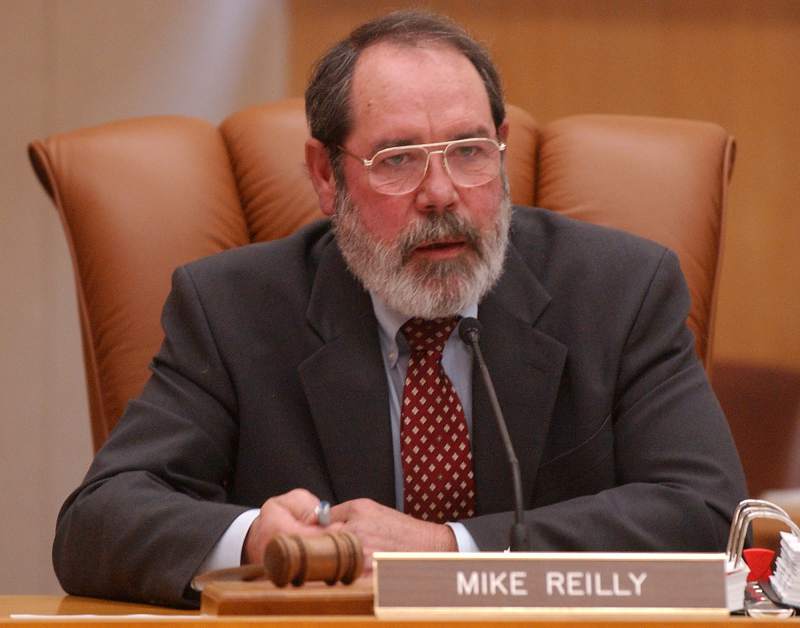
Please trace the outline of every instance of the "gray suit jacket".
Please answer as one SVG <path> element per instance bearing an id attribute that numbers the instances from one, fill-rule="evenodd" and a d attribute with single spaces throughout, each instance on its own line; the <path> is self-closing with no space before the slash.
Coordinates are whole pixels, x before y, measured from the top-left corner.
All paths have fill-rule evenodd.
<path id="1" fill-rule="evenodd" d="M 197 604 L 186 585 L 230 522 L 247 507 L 259 507 L 266 498 L 301 486 L 334 503 L 365 496 L 390 506 L 395 505 L 388 394 L 370 298 L 348 271 L 325 221 L 281 241 L 236 249 L 178 268 L 163 316 L 165 338 L 144 391 L 129 407 L 78 489 L 67 500 L 59 516 L 53 554 L 58 577 L 67 592 L 177 605 Z M 692 335 L 684 324 L 690 302 L 675 255 L 662 247 L 623 233 L 573 221 L 543 210 L 516 207 L 506 271 L 496 287 L 479 306 L 483 347 L 521 466 L 530 535 L 536 550 L 718 550 L 723 547 L 732 510 L 745 495 L 744 479 L 728 427 L 695 355 Z M 506 548 L 513 492 L 500 440 L 480 378 L 474 378 L 473 446 L 478 516 L 464 523 L 482 549 Z"/>

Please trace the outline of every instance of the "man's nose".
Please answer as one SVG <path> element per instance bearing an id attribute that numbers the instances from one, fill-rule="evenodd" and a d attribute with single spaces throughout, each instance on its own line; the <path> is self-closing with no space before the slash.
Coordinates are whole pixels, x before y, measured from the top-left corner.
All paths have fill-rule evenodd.
<path id="1" fill-rule="evenodd" d="M 456 201 L 457 193 L 455 186 L 445 166 L 444 157 L 441 152 L 430 153 L 427 172 L 417 191 L 416 197 L 418 208 L 422 211 L 442 211 L 449 210 Z"/>

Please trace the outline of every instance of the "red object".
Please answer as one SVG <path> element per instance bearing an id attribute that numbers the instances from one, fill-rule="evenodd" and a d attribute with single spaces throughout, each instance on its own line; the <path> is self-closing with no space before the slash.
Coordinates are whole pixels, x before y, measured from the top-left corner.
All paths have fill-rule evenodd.
<path id="1" fill-rule="evenodd" d="M 400 438 L 404 481 L 404 512 L 418 518 L 440 523 L 473 517 L 475 511 L 475 492 L 472 455 L 466 420 L 461 403 L 450 379 L 444 371 L 441 363 L 444 346 L 457 323 L 457 318 L 440 318 L 432 320 L 413 318 L 405 323 L 401 329 L 409 344 L 410 354 L 402 401 Z"/>
<path id="2" fill-rule="evenodd" d="M 769 549 L 757 548 L 752 548 L 743 550 L 743 557 L 750 570 L 747 581 L 756 581 L 768 579 L 772 574 L 772 564 L 775 556 L 775 552 Z"/>

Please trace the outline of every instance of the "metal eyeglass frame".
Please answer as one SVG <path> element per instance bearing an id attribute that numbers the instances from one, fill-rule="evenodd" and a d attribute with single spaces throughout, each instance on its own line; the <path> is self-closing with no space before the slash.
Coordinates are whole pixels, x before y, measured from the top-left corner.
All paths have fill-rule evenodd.
<path id="1" fill-rule="evenodd" d="M 456 182 L 450 169 L 446 155 L 446 151 L 454 146 L 472 143 L 476 141 L 484 141 L 492 143 L 498 150 L 501 155 L 506 150 L 507 145 L 492 138 L 480 137 L 472 137 L 442 142 L 393 146 L 384 148 L 378 151 L 369 159 L 364 158 L 349 151 L 343 145 L 338 145 L 339 149 L 347 155 L 361 162 L 370 175 L 374 162 L 382 153 L 399 149 L 425 149 L 427 154 L 426 162 L 418 183 L 408 190 L 400 192 L 388 192 L 375 188 L 371 176 L 368 177 L 370 184 L 374 191 L 385 195 L 398 196 L 410 193 L 416 190 L 425 179 L 429 167 L 431 155 L 436 154 L 442 154 L 444 167 L 454 185 L 461 187 L 477 187 L 485 184 L 497 177 L 500 173 L 500 168 L 495 176 L 482 183 L 467 185 Z"/>

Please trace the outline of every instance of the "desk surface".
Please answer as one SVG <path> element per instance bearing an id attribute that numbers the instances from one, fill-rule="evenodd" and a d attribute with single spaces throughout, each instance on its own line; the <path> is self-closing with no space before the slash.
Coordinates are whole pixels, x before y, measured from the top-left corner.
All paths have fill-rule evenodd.
<path id="1" fill-rule="evenodd" d="M 69 596 L 11 595 L 0 595 L 0 619 L 7 619 L 13 614 L 71 615 L 80 614 L 116 615 L 139 614 L 179 615 L 195 614 L 199 616 L 199 612 L 185 611 L 167 608 L 92 598 Z"/>
<path id="2" fill-rule="evenodd" d="M 0 623 L 46 625 L 87 623 L 119 627 L 128 625 L 159 624 L 212 624 L 216 627 L 250 625 L 308 628 L 322 624 L 356 628 L 375 628 L 376 625 L 409 628 L 473 628 L 497 625 L 497 621 L 480 620 L 470 621 L 445 620 L 441 621 L 380 621 L 372 617 L 279 617 L 275 616 L 243 617 L 201 615 L 196 611 L 185 611 L 145 605 L 71 596 L 0 596 Z M 724 626 L 741 626 L 757 622 L 744 617 L 712 618 L 667 617 L 662 615 L 592 619 L 572 616 L 566 611 L 562 614 L 534 619 L 510 619 L 501 623 L 516 624 L 523 623 L 527 626 L 547 626 L 555 624 L 560 628 L 607 628 L 645 624 L 653 628 L 687 628 L 713 625 Z M 800 619 L 794 618 L 790 620 L 758 620 L 758 624 L 800 624 Z"/>

